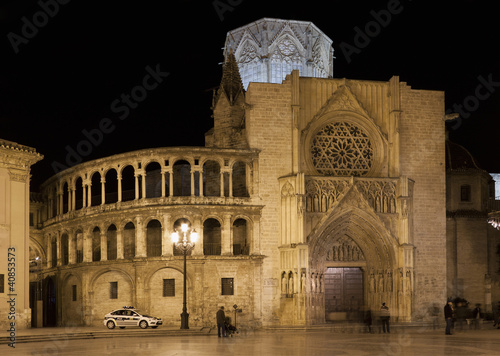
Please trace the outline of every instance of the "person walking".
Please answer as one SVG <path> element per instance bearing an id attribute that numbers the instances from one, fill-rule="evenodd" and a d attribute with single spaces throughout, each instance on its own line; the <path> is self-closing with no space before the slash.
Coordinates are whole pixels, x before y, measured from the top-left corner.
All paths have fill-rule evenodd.
<path id="1" fill-rule="evenodd" d="M 390 333 L 390 322 L 389 324 L 390 317 L 390 313 L 389 309 L 386 305 L 386 303 L 382 303 L 382 305 L 380 309 L 380 318 L 382 326 L 383 332 L 386 333 Z"/>
<path id="2" fill-rule="evenodd" d="M 450 300 L 445 306 L 444 309 L 444 316 L 446 321 L 446 325 L 445 334 L 447 335 L 451 335 L 451 330 L 453 327 L 453 319 L 454 315 L 453 304 Z"/>
<path id="3" fill-rule="evenodd" d="M 224 308 L 222 305 L 218 311 L 217 310 L 216 317 L 217 327 L 218 333 L 218 337 L 220 338 L 222 333 L 222 337 L 226 337 L 225 320 L 225 315 Z"/>

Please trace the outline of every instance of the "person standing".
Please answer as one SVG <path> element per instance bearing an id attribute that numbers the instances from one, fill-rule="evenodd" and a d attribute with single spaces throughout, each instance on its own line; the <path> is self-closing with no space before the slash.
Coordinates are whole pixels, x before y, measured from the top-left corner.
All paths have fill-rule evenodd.
<path id="1" fill-rule="evenodd" d="M 380 318 L 384 334 L 385 332 L 390 333 L 390 328 L 389 323 L 390 317 L 390 313 L 389 309 L 386 305 L 386 303 L 382 303 L 382 305 L 380 311 Z"/>
<path id="2" fill-rule="evenodd" d="M 447 335 L 451 335 L 451 330 L 453 327 L 453 319 L 454 315 L 453 304 L 450 300 L 445 306 L 444 309 L 444 314 L 446 322 L 446 326 L 445 333 Z"/>
<path id="3" fill-rule="evenodd" d="M 473 316 L 475 329 L 480 329 L 481 327 L 480 323 L 481 321 L 481 304 L 476 304 L 476 306 L 473 311 Z"/>
<path id="4" fill-rule="evenodd" d="M 226 337 L 225 322 L 225 315 L 224 308 L 222 305 L 218 311 L 217 310 L 216 317 L 217 327 L 218 333 L 218 337 L 221 337 L 221 333 L 223 338 L 224 337 Z"/>

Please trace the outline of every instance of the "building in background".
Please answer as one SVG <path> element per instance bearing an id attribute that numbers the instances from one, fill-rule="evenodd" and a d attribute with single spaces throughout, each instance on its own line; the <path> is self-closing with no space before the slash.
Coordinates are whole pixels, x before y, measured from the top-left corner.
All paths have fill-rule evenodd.
<path id="1" fill-rule="evenodd" d="M 32 313 L 30 306 L 29 281 L 29 249 L 33 241 L 30 237 L 29 211 L 30 207 L 29 197 L 30 167 L 43 158 L 35 149 L 13 142 L 0 139 L 0 250 L 1 256 L 0 261 L 0 312 L 2 316 L 0 323 L 3 329 L 15 334 L 16 330 L 29 327 Z"/>

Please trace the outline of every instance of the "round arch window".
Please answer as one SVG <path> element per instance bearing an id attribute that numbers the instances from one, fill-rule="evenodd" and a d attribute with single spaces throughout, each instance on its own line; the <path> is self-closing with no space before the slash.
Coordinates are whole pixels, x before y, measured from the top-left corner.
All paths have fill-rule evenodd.
<path id="1" fill-rule="evenodd" d="M 373 163 L 373 147 L 368 136 L 364 130 L 358 126 L 354 124 L 346 122 L 335 122 L 326 124 L 316 133 L 312 140 L 311 149 L 311 155 L 313 164 L 318 173 L 330 176 L 365 176 L 370 170 Z"/>

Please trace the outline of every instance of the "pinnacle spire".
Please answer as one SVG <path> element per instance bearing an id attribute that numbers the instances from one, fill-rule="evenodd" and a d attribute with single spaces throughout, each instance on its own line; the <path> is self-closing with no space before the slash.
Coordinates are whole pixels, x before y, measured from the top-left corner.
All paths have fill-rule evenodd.
<path id="1" fill-rule="evenodd" d="M 240 94 L 245 92 L 242 81 L 241 79 L 237 62 L 232 50 L 231 50 L 227 57 L 225 62 L 223 65 L 223 72 L 220 86 L 217 95 L 217 100 L 221 93 L 225 94 L 230 104 L 233 105 L 235 101 Z"/>

